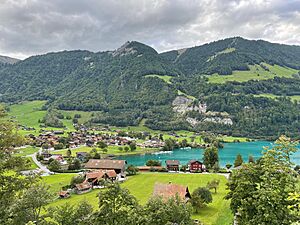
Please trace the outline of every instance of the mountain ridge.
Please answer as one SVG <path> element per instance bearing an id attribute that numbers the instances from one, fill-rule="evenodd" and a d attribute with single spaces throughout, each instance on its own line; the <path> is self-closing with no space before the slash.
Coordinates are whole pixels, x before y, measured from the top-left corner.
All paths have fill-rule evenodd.
<path id="1" fill-rule="evenodd" d="M 94 52 L 81 50 L 54 52 L 30 57 L 15 64 L 0 67 L 0 101 L 9 103 L 30 100 L 47 100 L 46 108 L 57 108 L 63 110 L 72 110 L 95 111 L 95 115 L 90 123 L 103 123 L 122 126 L 137 125 L 142 119 L 146 119 L 145 125 L 154 129 L 172 130 L 185 129 L 207 130 L 218 132 L 248 134 L 255 131 L 259 123 L 252 124 L 244 133 L 242 124 L 248 115 L 239 113 L 251 108 L 253 119 L 266 120 L 271 109 L 276 110 L 283 106 L 285 115 L 292 114 L 289 118 L 298 118 L 297 113 L 299 106 L 287 101 L 278 102 L 273 99 L 266 99 L 262 100 L 248 94 L 258 95 L 262 93 L 276 94 L 299 93 L 300 81 L 298 72 L 300 68 L 300 47 L 281 45 L 260 41 L 251 41 L 240 38 L 230 38 L 195 47 L 189 48 L 183 50 L 160 53 L 148 45 L 135 41 L 127 42 L 119 48 L 113 51 Z M 258 67 L 258 71 L 253 70 L 255 83 L 246 79 L 244 83 L 228 82 L 221 84 L 213 84 L 208 82 L 208 76 L 218 74 L 224 77 L 236 71 L 251 71 Z M 171 104 L 178 95 L 190 98 L 193 105 L 207 105 L 207 111 L 212 113 L 200 113 L 193 110 L 178 114 Z M 275 126 L 275 120 L 282 128 L 294 132 L 298 125 L 289 128 L 288 124 L 292 121 L 281 121 L 277 113 L 268 127 Z M 271 75 L 265 82 L 259 81 L 260 73 L 269 69 L 265 64 L 274 67 L 265 76 Z M 295 72 L 294 76 L 282 76 L 282 72 L 275 72 L 286 67 Z M 220 124 L 215 121 L 232 121 L 232 124 Z M 187 105 L 182 108 L 192 109 L 196 107 Z M 279 130 L 272 127 L 272 135 Z M 268 88 L 276 85 L 277 89 Z M 194 121 L 192 125 L 187 121 Z"/>

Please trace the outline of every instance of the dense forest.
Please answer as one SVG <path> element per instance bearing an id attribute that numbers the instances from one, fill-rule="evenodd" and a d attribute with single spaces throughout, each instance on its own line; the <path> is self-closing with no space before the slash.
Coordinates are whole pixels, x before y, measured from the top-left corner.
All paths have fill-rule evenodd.
<path id="1" fill-rule="evenodd" d="M 153 48 L 138 42 L 128 42 L 115 51 L 93 52 L 79 50 L 75 51 L 66 51 L 36 56 L 12 64 L 0 63 L 0 102 L 12 103 L 27 100 L 47 100 L 46 108 L 49 112 L 42 123 L 59 124 L 58 116 L 53 113 L 53 109 L 69 110 L 95 111 L 90 122 L 121 126 L 138 125 L 143 118 L 145 125 L 153 129 L 168 130 L 174 130 L 185 129 L 199 131 L 209 131 L 231 135 L 270 138 L 275 138 L 280 134 L 286 134 L 290 136 L 297 136 L 300 127 L 299 116 L 299 104 L 291 100 L 289 96 L 300 95 L 300 85 L 299 72 L 289 77 L 276 76 L 266 80 L 250 80 L 243 82 L 232 81 L 219 84 L 210 83 L 208 78 L 211 74 L 228 75 L 236 71 L 249 71 L 249 65 L 275 65 L 300 71 L 300 46 L 292 46 L 275 44 L 260 40 L 255 42 L 238 37 L 221 40 L 196 47 L 172 51 L 159 54 Z M 226 114 L 233 124 L 217 123 L 211 120 L 207 120 L 208 115 L 194 112 L 178 113 L 173 110 L 172 102 L 180 94 L 193 100 L 193 104 L 203 103 L 207 104 L 207 111 L 219 115 Z M 258 96 L 262 94 L 271 94 L 282 97 L 274 99 Z M 192 126 L 186 121 L 189 116 L 199 122 Z M 167 77 L 171 78 L 168 82 L 162 78 Z"/>

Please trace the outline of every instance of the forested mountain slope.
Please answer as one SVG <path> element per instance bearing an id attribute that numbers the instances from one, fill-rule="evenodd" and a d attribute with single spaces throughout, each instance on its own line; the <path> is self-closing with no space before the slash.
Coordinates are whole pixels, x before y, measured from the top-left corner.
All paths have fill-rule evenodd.
<path id="1" fill-rule="evenodd" d="M 68 110 L 96 111 L 91 123 L 102 123 L 125 126 L 130 125 L 137 125 L 142 119 L 146 119 L 146 126 L 156 129 L 170 130 L 183 129 L 203 130 L 235 135 L 252 136 L 275 136 L 281 133 L 289 133 L 293 135 L 298 135 L 299 127 L 299 105 L 284 97 L 277 99 L 257 97 L 263 94 L 272 94 L 278 96 L 300 95 L 299 85 L 300 53 L 300 47 L 275 44 L 263 41 L 251 41 L 237 37 L 218 41 L 192 48 L 171 51 L 159 54 L 152 48 L 139 42 L 128 42 L 115 51 L 99 52 L 95 53 L 87 51 L 66 51 L 35 56 L 11 65 L 7 64 L 0 64 L 0 102 L 14 102 L 39 99 L 48 101 L 46 107 Z"/>

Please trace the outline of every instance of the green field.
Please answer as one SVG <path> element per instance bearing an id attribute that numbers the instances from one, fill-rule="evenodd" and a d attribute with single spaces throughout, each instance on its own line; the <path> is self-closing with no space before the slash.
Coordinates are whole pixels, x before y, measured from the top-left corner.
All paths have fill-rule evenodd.
<path id="1" fill-rule="evenodd" d="M 264 64 L 264 66 L 268 67 L 269 71 L 266 70 L 259 65 L 249 65 L 250 70 L 246 71 L 233 71 L 232 75 L 224 75 L 214 74 L 210 76 L 207 76 L 210 83 L 224 83 L 228 81 L 247 82 L 245 81 L 254 80 L 262 80 L 271 79 L 275 77 L 275 76 L 280 77 L 286 77 L 290 78 L 294 74 L 298 73 L 298 70 L 293 69 L 276 65 L 272 66 L 273 65 Z"/>
<path id="2" fill-rule="evenodd" d="M 253 96 L 257 97 L 264 97 L 274 99 L 281 97 L 287 97 L 291 99 L 291 101 L 295 101 L 299 102 L 300 100 L 300 95 L 288 96 L 280 96 L 272 94 L 260 94 L 256 95 Z"/>
<path id="3" fill-rule="evenodd" d="M 144 76 L 147 77 L 155 77 L 161 79 L 167 83 L 170 84 L 172 84 L 171 80 L 173 77 L 174 76 L 162 75 L 151 74 L 149 75 Z"/>
<path id="4" fill-rule="evenodd" d="M 217 194 L 213 194 L 213 203 L 210 204 L 199 213 L 197 214 L 193 214 L 193 218 L 201 220 L 206 225 L 230 225 L 233 218 L 229 208 L 229 201 L 223 200 L 226 193 L 225 185 L 227 180 L 224 176 L 215 174 L 181 174 L 159 173 L 144 173 L 130 177 L 122 185 L 122 187 L 126 188 L 138 199 L 141 204 L 145 204 L 152 194 L 154 185 L 156 182 L 163 183 L 167 183 L 171 182 L 177 184 L 188 185 L 190 192 L 201 186 L 205 186 L 207 182 L 213 179 L 220 179 L 220 186 Z M 99 191 L 94 189 L 94 191 L 81 195 L 73 194 L 70 199 L 58 200 L 50 204 L 51 206 L 63 204 L 67 202 L 74 204 L 78 203 L 81 200 L 85 199 L 96 208 L 98 203 L 96 196 Z M 55 193 L 59 191 L 62 186 L 69 184 L 71 178 L 75 174 L 57 174 L 59 175 L 54 175 L 43 177 L 44 181 L 51 186 L 51 190 Z"/>
<path id="5" fill-rule="evenodd" d="M 25 156 L 30 155 L 38 151 L 39 149 L 40 148 L 29 146 L 25 148 L 22 148 L 15 150 L 17 152 L 13 155 L 18 156 Z"/>
<path id="6" fill-rule="evenodd" d="M 9 108 L 10 110 L 7 117 L 16 122 L 22 125 L 35 128 L 37 130 L 30 131 L 20 130 L 21 135 L 22 134 L 38 134 L 40 129 L 40 123 L 38 123 L 38 120 L 41 120 L 46 115 L 46 111 L 45 110 L 41 110 L 41 108 L 45 105 L 46 101 L 30 101 L 28 102 L 24 102 L 17 104 L 11 105 Z M 80 117 L 78 123 L 83 123 L 88 120 L 91 116 L 92 112 L 74 111 L 66 111 L 60 110 L 65 117 L 68 115 L 72 117 L 73 118 L 75 114 L 81 114 L 81 119 Z M 74 131 L 74 126 L 73 128 L 72 120 L 62 119 L 62 121 L 68 131 Z M 42 129 L 51 130 L 57 130 L 62 128 L 47 127 Z"/>
<path id="7" fill-rule="evenodd" d="M 124 155 L 141 154 L 149 153 L 158 151 L 158 149 L 152 148 L 146 148 L 136 147 L 138 148 L 134 151 L 130 151 L 130 150 L 127 152 L 123 151 L 125 150 L 121 151 L 118 149 L 120 146 L 108 146 L 107 148 L 108 152 L 104 154 Z M 72 155 L 72 156 L 76 156 L 76 153 L 79 152 L 90 152 L 94 147 L 82 146 L 80 147 L 75 149 L 71 149 Z M 57 154 L 61 154 L 66 155 L 67 149 L 62 149 L 64 150 L 53 151 Z M 102 153 L 101 149 L 99 148 L 95 148 L 101 153 Z M 125 146 L 121 146 L 124 149 Z"/>

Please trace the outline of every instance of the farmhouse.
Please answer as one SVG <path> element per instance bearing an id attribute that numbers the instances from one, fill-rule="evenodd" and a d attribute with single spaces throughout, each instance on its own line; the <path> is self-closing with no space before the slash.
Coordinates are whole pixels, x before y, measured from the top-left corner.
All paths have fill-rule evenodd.
<path id="1" fill-rule="evenodd" d="M 191 172 L 198 172 L 198 171 L 200 172 L 205 171 L 205 167 L 203 163 L 197 160 L 190 160 L 188 164 L 189 170 Z"/>
<path id="2" fill-rule="evenodd" d="M 179 198 L 180 198 L 187 201 L 187 200 L 191 198 L 191 195 L 187 186 L 184 186 L 176 184 L 170 184 L 172 183 L 166 184 L 156 183 L 154 186 L 153 196 L 160 196 L 166 199 L 173 197 L 175 197 L 177 194 Z"/>
<path id="3" fill-rule="evenodd" d="M 167 160 L 165 161 L 166 165 L 168 171 L 179 171 L 179 167 L 180 163 L 179 160 Z"/>
<path id="4" fill-rule="evenodd" d="M 99 159 L 101 160 L 95 159 L 91 159 L 86 163 L 85 168 L 88 169 L 107 170 L 113 170 L 117 173 L 115 174 L 125 174 L 125 170 L 127 162 L 124 160 L 109 160 Z"/>
<path id="5" fill-rule="evenodd" d="M 84 182 L 80 184 L 76 184 L 75 189 L 76 193 L 79 194 L 85 193 L 90 191 L 92 188 L 92 187 L 88 182 Z"/>
<path id="6" fill-rule="evenodd" d="M 99 185 L 101 180 L 108 180 L 108 179 L 112 181 L 116 180 L 117 176 L 116 172 L 113 170 L 93 170 L 95 171 L 90 171 L 85 174 L 85 182 L 87 182 L 94 186 Z"/>
<path id="7" fill-rule="evenodd" d="M 61 198 L 69 198 L 70 197 L 70 193 L 67 191 L 61 191 L 58 193 L 60 199 Z"/>

